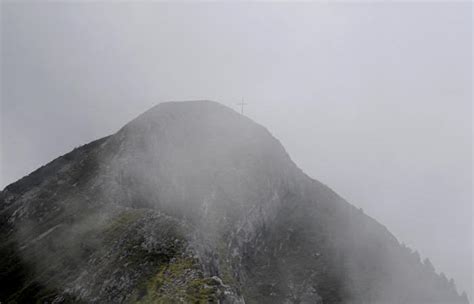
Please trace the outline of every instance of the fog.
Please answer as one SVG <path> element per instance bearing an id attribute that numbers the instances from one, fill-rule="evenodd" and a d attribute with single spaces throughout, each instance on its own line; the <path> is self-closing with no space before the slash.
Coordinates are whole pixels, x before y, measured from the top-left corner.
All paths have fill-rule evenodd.
<path id="1" fill-rule="evenodd" d="M 1 40 L 1 188 L 75 147 L 114 132 L 136 116 L 159 102 L 173 100 L 212 99 L 239 110 L 236 104 L 244 97 L 246 115 L 269 129 L 283 144 L 292 158 L 308 175 L 321 181 L 389 228 L 399 240 L 418 250 L 422 257 L 429 257 L 437 269 L 454 278 L 460 290 L 466 290 L 472 300 L 472 147 L 472 11 L 470 3 L 310 4 L 229 4 L 169 4 L 165 3 L 115 4 L 20 3 L 2 2 Z"/>

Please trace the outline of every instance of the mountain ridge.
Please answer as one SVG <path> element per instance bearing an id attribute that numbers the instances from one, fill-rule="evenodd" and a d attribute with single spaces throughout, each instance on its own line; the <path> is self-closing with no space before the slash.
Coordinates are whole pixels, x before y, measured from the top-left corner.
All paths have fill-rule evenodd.
<path id="1" fill-rule="evenodd" d="M 467 303 L 467 299 L 458 295 L 453 284 L 435 273 L 430 262 L 422 264 L 418 255 L 400 244 L 387 228 L 348 203 L 328 187 L 306 175 L 292 160 L 281 144 L 268 130 L 225 106 L 209 101 L 161 103 L 140 115 L 114 134 L 74 149 L 7 187 L 0 194 L 1 241 L 0 282 L 8 287 L 0 293 L 0 300 L 21 302 L 25 299 L 53 303 L 72 302 L 205 303 L 398 303 Z"/>

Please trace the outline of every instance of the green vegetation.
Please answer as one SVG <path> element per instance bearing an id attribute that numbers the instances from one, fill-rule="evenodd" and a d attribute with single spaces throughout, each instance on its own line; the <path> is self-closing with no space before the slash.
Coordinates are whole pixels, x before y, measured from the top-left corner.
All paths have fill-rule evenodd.
<path id="1" fill-rule="evenodd" d="M 237 286 L 237 283 L 233 275 L 233 272 L 231 260 L 229 257 L 229 251 L 227 247 L 227 245 L 224 238 L 223 238 L 218 241 L 217 246 L 217 250 L 219 258 L 219 264 L 220 276 L 222 279 L 223 283 L 229 285 L 233 286 Z"/>
<path id="2" fill-rule="evenodd" d="M 143 284 L 137 293 L 131 300 L 132 303 L 146 304 L 157 303 L 161 304 L 184 303 L 194 303 L 198 304 L 213 303 L 217 303 L 217 296 L 219 283 L 215 280 L 211 278 L 204 278 L 197 265 L 197 261 L 191 258 L 180 258 L 175 261 L 162 267 L 159 272 L 151 277 L 148 281 Z"/>
<path id="3" fill-rule="evenodd" d="M 120 236 L 120 234 L 124 232 L 127 227 L 139 219 L 144 215 L 144 211 L 139 209 L 133 209 L 131 210 L 123 211 L 104 227 L 104 232 L 106 236 L 106 239 L 113 240 Z"/>

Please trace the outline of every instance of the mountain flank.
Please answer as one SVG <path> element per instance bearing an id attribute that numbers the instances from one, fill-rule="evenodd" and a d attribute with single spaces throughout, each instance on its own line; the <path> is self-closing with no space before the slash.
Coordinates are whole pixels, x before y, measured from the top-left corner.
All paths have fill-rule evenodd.
<path id="1" fill-rule="evenodd" d="M 212 101 L 162 103 L 139 116 L 114 134 L 75 149 L 5 188 L 0 194 L 0 303 L 9 303 L 283 303 L 364 303 L 385 304 L 468 303 L 466 295 L 458 295 L 453 281 L 436 272 L 429 260 L 421 261 L 418 254 L 400 243 L 385 227 L 350 204 L 325 185 L 309 177 L 295 165 L 279 141 L 260 125 L 228 108 Z"/>

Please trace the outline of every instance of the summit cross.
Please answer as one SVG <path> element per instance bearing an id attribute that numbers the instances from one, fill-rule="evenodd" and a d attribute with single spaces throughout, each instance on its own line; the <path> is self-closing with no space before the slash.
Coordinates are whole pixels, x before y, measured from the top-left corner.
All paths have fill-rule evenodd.
<path id="1" fill-rule="evenodd" d="M 244 102 L 243 98 L 242 97 L 242 101 L 239 103 L 236 104 L 241 106 L 241 113 L 243 116 L 244 112 L 244 106 L 249 104 L 245 103 Z"/>

